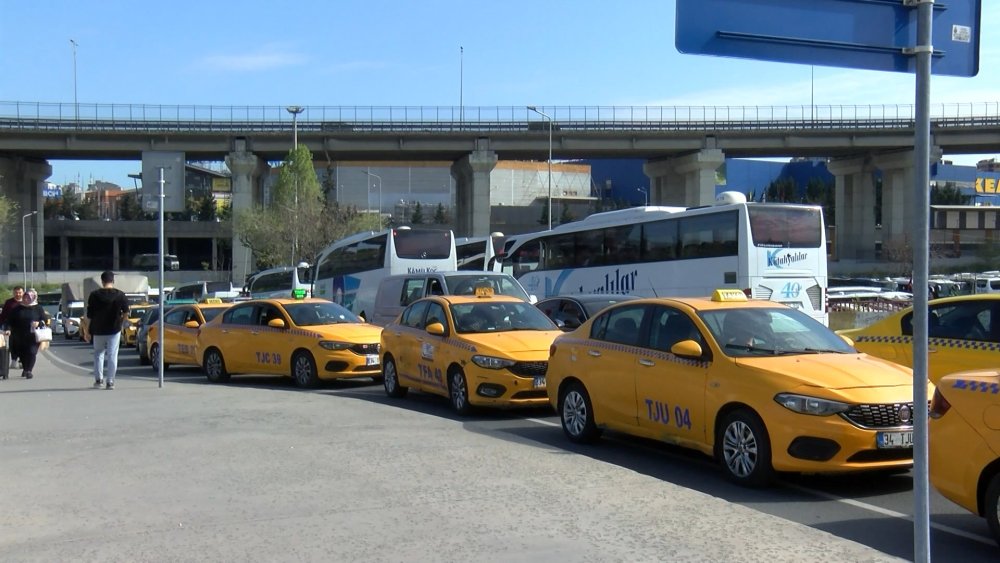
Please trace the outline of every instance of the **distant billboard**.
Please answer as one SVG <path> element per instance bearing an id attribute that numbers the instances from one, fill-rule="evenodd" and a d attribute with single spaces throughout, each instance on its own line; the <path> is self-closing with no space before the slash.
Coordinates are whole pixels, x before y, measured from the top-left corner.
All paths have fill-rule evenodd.
<path id="1" fill-rule="evenodd" d="M 232 191 L 230 178 L 212 178 L 211 186 L 212 192 L 230 192 Z"/>
<path id="2" fill-rule="evenodd" d="M 144 211 L 153 212 L 158 211 L 160 170 L 163 170 L 164 185 L 163 189 L 164 197 L 164 212 L 183 212 L 185 208 L 185 153 L 181 152 L 159 151 L 142 151 L 142 199 Z"/>

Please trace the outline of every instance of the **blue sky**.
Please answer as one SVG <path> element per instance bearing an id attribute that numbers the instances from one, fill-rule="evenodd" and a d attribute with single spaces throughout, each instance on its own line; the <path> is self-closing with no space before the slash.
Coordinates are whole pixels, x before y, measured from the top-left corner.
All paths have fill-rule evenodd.
<path id="1" fill-rule="evenodd" d="M 239 105 L 376 105 L 469 106 L 756 105 L 913 104 L 913 75 L 678 54 L 674 46 L 674 2 L 670 0 L 634 0 L 614 3 L 592 0 L 507 1 L 500 3 L 434 0 L 420 2 L 383 0 L 194 2 L 183 0 L 168 2 L 0 0 L 0 101 L 74 102 L 74 59 L 70 39 L 76 40 L 76 86 L 79 103 Z M 973 78 L 933 77 L 932 104 L 1000 101 L 1000 0 L 983 1 L 980 75 Z M 139 163 L 53 161 L 53 183 L 100 178 L 130 187 L 129 172 L 138 172 Z M 963 165 L 998 154 L 954 158 Z"/>

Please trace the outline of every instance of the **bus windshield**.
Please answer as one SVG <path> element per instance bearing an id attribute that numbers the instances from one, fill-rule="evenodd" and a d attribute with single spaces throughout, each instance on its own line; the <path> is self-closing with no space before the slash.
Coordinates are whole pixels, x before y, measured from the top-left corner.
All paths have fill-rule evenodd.
<path id="1" fill-rule="evenodd" d="M 822 223 L 821 210 L 816 208 L 777 206 L 748 206 L 751 235 L 755 246 L 779 248 L 819 248 L 822 242 Z"/>

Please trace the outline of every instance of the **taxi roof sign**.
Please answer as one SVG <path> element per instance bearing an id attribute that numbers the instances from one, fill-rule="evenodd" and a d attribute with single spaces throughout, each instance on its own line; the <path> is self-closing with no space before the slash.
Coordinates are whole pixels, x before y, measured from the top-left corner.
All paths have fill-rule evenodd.
<path id="1" fill-rule="evenodd" d="M 492 298 L 494 295 L 494 290 L 492 286 L 486 285 L 475 287 L 475 296 L 481 298 Z"/>
<path id="2" fill-rule="evenodd" d="M 223 302 L 224 301 L 220 298 L 216 297 L 211 297 L 207 298 L 200 299 L 200 303 L 205 304 L 222 304 Z"/>
<path id="3" fill-rule="evenodd" d="M 713 292 L 711 300 L 717 302 L 737 302 L 741 301 L 744 302 L 749 300 L 746 295 L 742 290 L 736 289 L 717 289 Z"/>
<path id="4" fill-rule="evenodd" d="M 301 288 L 293 289 L 291 294 L 293 299 L 301 300 L 306 298 L 307 293 L 305 289 Z"/>

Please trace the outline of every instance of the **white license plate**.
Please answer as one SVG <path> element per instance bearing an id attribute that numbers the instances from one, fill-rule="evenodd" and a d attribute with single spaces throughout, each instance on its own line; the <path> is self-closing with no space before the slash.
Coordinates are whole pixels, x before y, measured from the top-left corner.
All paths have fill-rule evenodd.
<path id="1" fill-rule="evenodd" d="M 877 447 L 881 449 L 902 448 L 913 448 L 913 432 L 877 432 Z"/>
<path id="2" fill-rule="evenodd" d="M 380 364 L 379 357 L 378 355 L 366 355 L 366 366 L 376 366 Z"/>
<path id="3" fill-rule="evenodd" d="M 544 388 L 546 385 L 546 376 L 535 376 L 533 382 L 534 388 Z"/>

